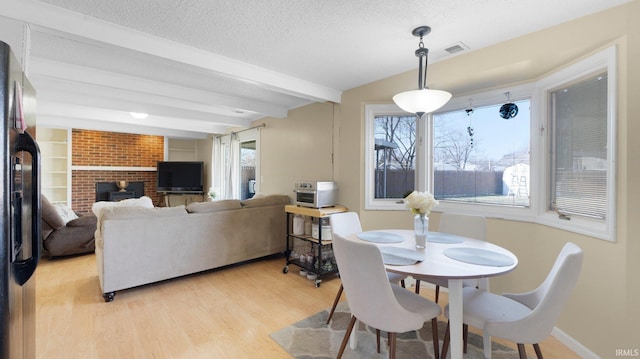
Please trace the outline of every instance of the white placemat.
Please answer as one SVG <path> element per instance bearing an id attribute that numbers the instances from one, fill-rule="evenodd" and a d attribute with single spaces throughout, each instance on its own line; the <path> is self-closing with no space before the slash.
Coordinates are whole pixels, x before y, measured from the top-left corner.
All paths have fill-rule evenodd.
<path id="1" fill-rule="evenodd" d="M 405 248 L 391 247 L 380 248 L 384 263 L 390 265 L 411 265 L 424 260 L 424 253 L 419 252 L 415 250 Z"/>
<path id="2" fill-rule="evenodd" d="M 449 248 L 444 250 L 443 252 L 447 257 L 467 263 L 480 265 L 501 267 L 502 266 L 509 266 L 514 264 L 514 260 L 509 256 L 493 251 L 483 249 L 466 247 L 460 247 L 456 248 Z"/>
<path id="3" fill-rule="evenodd" d="M 403 242 L 404 239 L 401 235 L 393 233 L 381 231 L 368 231 L 362 232 L 357 234 L 357 237 L 362 240 L 375 243 L 398 243 Z"/>
<path id="4" fill-rule="evenodd" d="M 428 232 L 427 238 L 427 242 L 438 243 L 451 244 L 455 244 L 464 242 L 464 238 L 459 236 L 447 233 L 439 232 Z"/>

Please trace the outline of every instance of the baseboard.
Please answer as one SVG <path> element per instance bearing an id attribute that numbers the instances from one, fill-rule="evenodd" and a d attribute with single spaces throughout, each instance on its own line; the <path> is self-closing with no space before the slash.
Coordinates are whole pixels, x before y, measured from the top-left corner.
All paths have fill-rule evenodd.
<path id="1" fill-rule="evenodd" d="M 586 347 L 576 340 L 555 326 L 550 334 L 553 336 L 570 349 L 572 350 L 581 357 L 587 359 L 601 359 L 598 355 L 594 353 Z"/>

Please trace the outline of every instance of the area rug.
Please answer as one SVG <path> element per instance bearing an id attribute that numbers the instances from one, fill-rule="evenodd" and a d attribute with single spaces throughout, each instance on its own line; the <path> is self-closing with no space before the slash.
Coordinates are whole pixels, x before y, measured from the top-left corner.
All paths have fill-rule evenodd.
<path id="1" fill-rule="evenodd" d="M 294 359 L 335 359 L 351 315 L 347 304 L 343 301 L 338 306 L 330 323 L 326 324 L 329 310 L 325 310 L 271 334 L 271 338 L 289 353 Z M 431 325 L 429 321 L 421 330 L 397 335 L 396 358 L 434 358 L 431 329 Z M 348 345 L 343 355 L 344 359 L 387 358 L 386 335 L 382 332 L 381 353 L 377 353 L 375 329 L 361 324 L 358 333 L 358 345 L 356 350 L 350 349 Z M 483 358 L 482 337 L 469 331 L 468 348 L 464 358 Z M 492 346 L 492 358 L 498 359 L 505 358 L 517 358 L 517 351 L 494 342 Z M 439 322 L 438 328 L 440 339 L 440 349 L 446 326 L 446 322 Z"/>

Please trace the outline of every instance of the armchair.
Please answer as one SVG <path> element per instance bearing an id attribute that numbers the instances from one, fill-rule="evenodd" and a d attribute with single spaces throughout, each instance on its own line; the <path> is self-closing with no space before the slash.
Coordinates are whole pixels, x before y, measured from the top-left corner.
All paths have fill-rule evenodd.
<path id="1" fill-rule="evenodd" d="M 51 204 L 45 196 L 41 194 L 42 210 L 42 233 L 43 249 L 45 254 L 50 257 L 56 257 L 95 252 L 95 241 L 94 236 L 97 225 L 97 219 L 95 215 L 91 214 L 84 215 L 66 222 L 58 212 L 53 204 Z"/>

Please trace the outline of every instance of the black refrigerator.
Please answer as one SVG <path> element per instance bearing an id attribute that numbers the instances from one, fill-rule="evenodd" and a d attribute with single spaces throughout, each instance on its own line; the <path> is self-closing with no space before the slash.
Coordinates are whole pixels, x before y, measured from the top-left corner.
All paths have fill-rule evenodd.
<path id="1" fill-rule="evenodd" d="M 0 359 L 35 358 L 35 278 L 34 273 L 40 257 L 41 210 L 40 205 L 40 156 L 38 147 L 35 141 L 35 92 L 25 76 L 19 63 L 7 44 L 0 41 L 0 102 L 2 110 L 2 126 L 0 137 L 1 166 L 0 217 L 1 230 L 0 235 Z"/>

